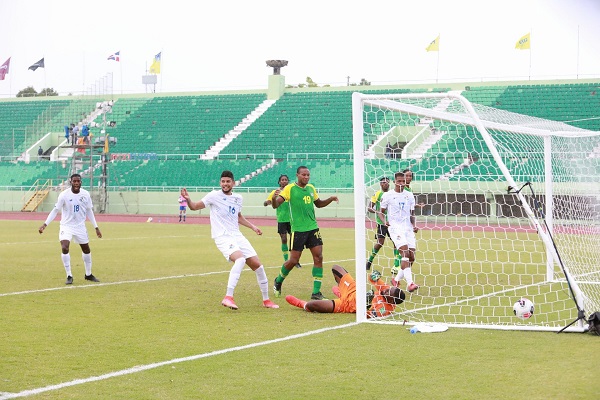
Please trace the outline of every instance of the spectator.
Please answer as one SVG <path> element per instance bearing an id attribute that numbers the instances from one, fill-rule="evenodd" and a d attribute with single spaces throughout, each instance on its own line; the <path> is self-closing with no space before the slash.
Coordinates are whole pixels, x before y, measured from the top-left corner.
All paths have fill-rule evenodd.
<path id="1" fill-rule="evenodd" d="M 71 145 L 73 145 L 77 144 L 77 138 L 79 131 L 79 126 L 75 125 L 76 124 L 71 124 L 72 128 L 71 133 Z"/>
<path id="2" fill-rule="evenodd" d="M 38 149 L 38 160 L 41 160 L 42 158 L 42 154 L 43 156 L 44 151 L 41 145 L 40 145 Z"/>
<path id="3" fill-rule="evenodd" d="M 87 125 L 88 124 L 84 124 L 81 130 L 81 136 L 83 137 L 84 141 L 85 144 L 89 143 L 89 129 Z"/>
<path id="4" fill-rule="evenodd" d="M 68 125 L 66 125 L 64 126 L 65 134 L 65 138 L 67 142 L 67 144 L 69 144 L 70 130 Z"/>

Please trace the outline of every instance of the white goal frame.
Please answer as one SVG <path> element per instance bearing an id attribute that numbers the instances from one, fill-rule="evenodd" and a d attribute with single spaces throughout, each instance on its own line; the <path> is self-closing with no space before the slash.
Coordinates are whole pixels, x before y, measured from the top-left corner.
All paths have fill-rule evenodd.
<path id="1" fill-rule="evenodd" d="M 365 204 L 369 197 L 365 189 L 365 160 L 368 156 L 365 146 L 363 109 L 365 105 L 376 106 L 382 109 L 415 115 L 422 118 L 432 118 L 475 127 L 481 135 L 498 168 L 502 171 L 507 187 L 519 188 L 501 157 L 488 130 L 500 130 L 543 138 L 544 150 L 544 172 L 546 176 L 544 185 L 545 209 L 545 225 L 541 222 L 520 190 L 516 193 L 527 216 L 545 245 L 548 282 L 553 279 L 553 272 L 557 266 L 561 268 L 574 296 L 573 308 L 578 308 L 587 314 L 600 309 L 585 309 L 591 305 L 571 275 L 568 265 L 564 265 L 554 243 L 552 235 L 553 217 L 553 185 L 551 159 L 553 136 L 572 137 L 600 136 L 600 132 L 596 132 L 572 127 L 566 124 L 535 118 L 538 122 L 534 126 L 517 123 L 510 123 L 496 116 L 506 115 L 531 118 L 527 116 L 494 109 L 499 115 L 488 115 L 476 110 L 466 98 L 457 93 L 422 93 L 381 95 L 356 93 L 352 97 L 354 163 L 355 245 L 357 300 L 357 310 L 366 310 L 367 281 L 365 271 L 367 229 L 365 223 L 367 216 Z M 421 107 L 417 104 L 411 104 L 411 100 L 420 99 L 444 100 L 448 99 L 459 103 L 467 113 L 455 113 L 441 109 Z M 465 324 L 458 324 L 454 326 L 491 329 L 512 329 L 557 331 L 556 327 L 530 326 L 522 324 L 511 325 Z M 583 331 L 586 327 L 582 320 L 568 330 L 572 331 Z M 366 322 L 367 318 L 364 312 L 356 311 L 356 322 Z M 600 196 L 600 179 L 595 188 Z M 372 322 L 387 323 L 386 319 L 378 319 Z M 600 308 L 597 303 L 592 306 Z M 600 272 L 600 264 L 596 268 Z"/>

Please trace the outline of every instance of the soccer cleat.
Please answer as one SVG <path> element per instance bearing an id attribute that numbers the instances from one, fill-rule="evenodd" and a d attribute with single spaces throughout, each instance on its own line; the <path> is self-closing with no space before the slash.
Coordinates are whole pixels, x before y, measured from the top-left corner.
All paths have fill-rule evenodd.
<path id="1" fill-rule="evenodd" d="M 263 306 L 267 308 L 278 309 L 279 307 L 278 305 L 274 303 L 269 299 L 263 301 Z"/>
<path id="2" fill-rule="evenodd" d="M 307 302 L 299 299 L 291 295 L 289 295 L 285 297 L 285 300 L 291 305 L 300 308 L 304 309 L 305 306 Z"/>
<path id="3" fill-rule="evenodd" d="M 275 297 L 279 298 L 280 296 L 281 298 L 281 294 L 282 288 L 281 290 L 282 284 L 282 282 L 278 282 L 276 278 L 275 280 L 273 289 Z"/>
<path id="4" fill-rule="evenodd" d="M 221 304 L 224 306 L 229 308 L 233 310 L 237 310 L 238 308 L 238 307 L 235 303 L 233 297 L 229 296 L 225 296 L 225 298 L 223 299 Z"/>
<path id="5" fill-rule="evenodd" d="M 316 292 L 318 293 L 313 293 L 311 296 L 311 300 L 327 300 L 327 298 L 325 298 L 321 292 Z"/>
<path id="6" fill-rule="evenodd" d="M 366 266 L 366 270 L 370 270 L 372 265 L 372 262 L 371 261 L 367 261 Z"/>
<path id="7" fill-rule="evenodd" d="M 85 280 L 96 282 L 101 282 L 92 274 L 88 275 L 85 275 Z"/>
<path id="8" fill-rule="evenodd" d="M 296 268 L 302 268 L 302 265 L 299 263 L 297 263 L 296 266 Z"/>
<path id="9" fill-rule="evenodd" d="M 65 284 L 68 285 L 73 284 L 73 277 L 71 276 L 67 276 Z"/>
<path id="10" fill-rule="evenodd" d="M 336 297 L 341 298 L 341 293 L 338 285 L 332 287 L 332 291 Z"/>
<path id="11" fill-rule="evenodd" d="M 413 283 L 410 284 L 407 288 L 408 292 L 412 292 L 420 288 L 419 287 L 419 286 L 413 282 Z"/>

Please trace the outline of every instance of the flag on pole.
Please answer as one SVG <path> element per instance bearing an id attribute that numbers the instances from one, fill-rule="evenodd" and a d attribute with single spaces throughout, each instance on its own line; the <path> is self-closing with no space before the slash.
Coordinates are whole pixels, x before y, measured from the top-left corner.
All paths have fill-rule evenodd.
<path id="1" fill-rule="evenodd" d="M 44 62 L 44 58 L 42 58 L 42 59 L 35 63 L 31 65 L 28 69 L 28 70 L 32 70 L 35 71 L 39 68 L 45 68 Z"/>
<path id="2" fill-rule="evenodd" d="M 161 60 L 161 52 L 159 52 L 156 56 L 155 54 L 154 60 L 151 66 L 150 67 L 149 72 L 153 74 L 160 74 Z"/>
<path id="3" fill-rule="evenodd" d="M 426 48 L 427 53 L 428 52 L 433 51 L 439 51 L 440 37 L 440 35 L 438 35 Z"/>
<path id="4" fill-rule="evenodd" d="M 9 73 L 10 57 L 0 66 L 0 80 L 4 80 L 6 75 Z"/>
<path id="5" fill-rule="evenodd" d="M 103 149 L 103 153 L 105 154 L 109 152 L 109 136 L 108 132 L 105 136 L 105 140 Z"/>
<path id="6" fill-rule="evenodd" d="M 523 50 L 528 49 L 530 49 L 530 41 L 531 41 L 530 37 L 530 33 L 527 33 L 527 34 L 523 36 L 516 42 L 515 49 Z"/>
<path id="7" fill-rule="evenodd" d="M 112 54 L 106 59 L 109 60 L 113 60 L 119 62 L 120 60 L 120 51 L 118 51 L 113 54 Z"/>

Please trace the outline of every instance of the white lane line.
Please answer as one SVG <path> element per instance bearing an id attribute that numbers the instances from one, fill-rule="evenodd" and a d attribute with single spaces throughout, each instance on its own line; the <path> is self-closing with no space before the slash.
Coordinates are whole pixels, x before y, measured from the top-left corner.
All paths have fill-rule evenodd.
<path id="1" fill-rule="evenodd" d="M 348 328 L 358 324 L 357 322 L 353 322 L 347 324 L 315 330 L 285 337 L 221 350 L 160 362 L 138 366 L 97 376 L 73 380 L 68 382 L 32 389 L 26 390 L 16 393 L 0 393 L 0 400 L 10 399 L 29 396 L 74 386 L 108 379 L 136 373 L 169 365 L 201 359 L 237 351 L 244 350 L 291 340 L 338 329 Z"/>
<path id="2" fill-rule="evenodd" d="M 176 279 L 213 275 L 218 274 L 228 274 L 230 270 L 226 270 L 222 271 L 217 271 L 195 274 L 189 274 L 161 277 L 113 282 L 108 282 L 92 284 L 72 286 L 64 286 L 51 288 L 39 289 L 15 292 L 0 293 L 0 297 L 4 297 L 11 296 L 31 294 L 49 292 L 61 290 L 68 290 L 87 289 L 106 286 L 149 282 Z M 349 259 L 345 260 L 341 260 L 326 262 L 323 264 L 332 264 L 349 262 L 353 262 L 353 259 Z M 271 267 L 265 267 L 265 269 L 280 269 L 282 266 L 273 266 Z M 251 272 L 250 269 L 245 268 L 243 272 Z"/>

